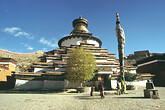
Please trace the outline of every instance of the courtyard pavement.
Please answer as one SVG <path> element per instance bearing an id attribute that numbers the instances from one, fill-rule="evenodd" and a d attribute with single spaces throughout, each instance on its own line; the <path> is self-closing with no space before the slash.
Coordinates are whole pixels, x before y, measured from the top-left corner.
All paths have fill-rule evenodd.
<path id="1" fill-rule="evenodd" d="M 165 110 L 165 87 L 155 87 L 157 88 L 159 93 L 160 99 L 154 99 L 144 98 L 144 94 L 143 92 L 144 88 L 139 88 L 136 90 L 131 90 L 127 91 L 128 93 L 129 94 L 117 95 L 114 93 L 117 91 L 105 91 L 106 94 L 104 99 L 100 99 L 99 92 L 94 92 L 94 96 L 90 97 L 89 93 L 75 93 L 75 91 L 74 90 L 70 90 L 65 92 L 60 92 L 56 93 L 51 91 L 43 92 L 25 91 L 27 92 L 12 92 L 14 91 L 5 92 L 1 91 L 0 94 L 0 110 Z"/>

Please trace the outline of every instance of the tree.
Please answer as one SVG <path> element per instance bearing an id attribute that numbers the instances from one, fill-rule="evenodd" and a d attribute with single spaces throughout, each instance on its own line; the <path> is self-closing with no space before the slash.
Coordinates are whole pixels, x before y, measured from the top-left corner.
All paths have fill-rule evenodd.
<path id="1" fill-rule="evenodd" d="M 124 78 L 125 76 L 125 81 L 133 82 L 134 81 L 141 78 L 139 76 L 138 74 L 132 74 L 128 72 L 126 72 Z M 121 76 L 119 75 L 117 79 L 119 82 L 121 80 Z"/>
<path id="2" fill-rule="evenodd" d="M 89 50 L 85 50 L 81 47 L 76 47 L 78 48 L 74 48 L 71 53 L 69 58 L 68 59 L 66 70 L 66 78 L 70 81 L 74 83 L 79 82 L 81 83 L 84 82 L 91 80 L 95 75 L 95 71 L 94 73 L 96 66 L 96 61 L 94 56 Z M 82 87 L 82 84 L 81 85 Z"/>

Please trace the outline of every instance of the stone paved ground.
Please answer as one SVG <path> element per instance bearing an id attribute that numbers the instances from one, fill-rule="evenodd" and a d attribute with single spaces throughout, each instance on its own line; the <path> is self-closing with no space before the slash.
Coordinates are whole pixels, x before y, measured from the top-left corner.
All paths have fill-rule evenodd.
<path id="1" fill-rule="evenodd" d="M 96 96 L 91 97 L 86 93 L 72 93 L 74 92 L 68 93 L 69 92 L 54 93 L 48 92 L 50 93 L 36 93 L 32 92 L 24 93 L 10 93 L 12 92 L 7 93 L 1 92 L 0 95 L 0 110 L 165 110 L 165 87 L 157 87 L 156 89 L 160 90 L 159 91 L 160 99 L 151 99 L 143 98 L 143 89 L 145 88 L 138 88 L 138 90 L 133 90 L 129 91 L 128 90 L 129 94 L 119 95 L 111 94 L 115 92 L 113 91 L 105 91 L 107 94 L 105 98 L 101 99 L 98 92 L 93 93 Z"/>

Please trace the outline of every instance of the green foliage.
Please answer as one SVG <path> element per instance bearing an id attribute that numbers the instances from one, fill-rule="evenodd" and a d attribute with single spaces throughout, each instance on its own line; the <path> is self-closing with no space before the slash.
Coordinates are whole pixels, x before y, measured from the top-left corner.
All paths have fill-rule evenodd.
<path id="1" fill-rule="evenodd" d="M 128 72 L 126 72 L 124 76 L 125 77 L 125 81 L 127 81 L 131 82 L 135 80 L 139 79 L 139 75 L 137 74 L 132 74 Z M 119 82 L 121 78 L 120 74 L 117 79 Z"/>
<path id="2" fill-rule="evenodd" d="M 80 82 L 80 83 L 88 81 L 92 79 L 95 75 L 94 71 L 96 67 L 96 61 L 94 55 L 88 50 L 85 51 L 82 47 L 76 47 L 78 48 L 74 48 L 71 53 L 69 58 L 68 59 L 66 70 L 66 78 L 70 81 L 74 83 L 76 82 Z"/>
<path id="3" fill-rule="evenodd" d="M 137 79 L 137 75 L 129 73 L 126 73 L 125 76 L 125 80 L 128 81 L 132 82 L 133 81 Z"/>

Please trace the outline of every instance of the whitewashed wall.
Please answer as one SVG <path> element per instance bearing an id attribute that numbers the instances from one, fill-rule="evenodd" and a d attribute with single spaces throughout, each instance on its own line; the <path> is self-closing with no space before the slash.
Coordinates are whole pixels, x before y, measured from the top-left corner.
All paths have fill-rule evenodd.
<path id="1" fill-rule="evenodd" d="M 110 61 L 104 60 L 96 60 L 96 62 L 108 62 Z"/>
<path id="2" fill-rule="evenodd" d="M 92 52 L 93 55 L 100 55 L 100 53 L 98 53 Z"/>
<path id="3" fill-rule="evenodd" d="M 109 61 L 108 62 L 116 64 L 115 63 L 114 61 Z"/>
<path id="4" fill-rule="evenodd" d="M 41 73 L 42 72 L 44 68 L 34 68 L 34 73 Z"/>
<path id="5" fill-rule="evenodd" d="M 128 69 L 130 70 L 125 69 L 125 72 L 130 72 L 128 73 L 136 74 L 136 70 L 137 69 L 133 70 Z"/>
<path id="6" fill-rule="evenodd" d="M 99 64 L 96 66 L 103 66 L 112 67 L 114 65 L 103 65 Z"/>
<path id="7" fill-rule="evenodd" d="M 80 38 L 75 37 L 77 38 L 73 38 L 65 40 L 61 43 L 61 46 L 70 46 L 72 44 L 76 44 L 80 45 L 80 44 L 83 39 L 79 37 Z M 99 43 L 97 41 L 93 40 L 87 40 L 87 43 L 91 44 L 95 44 L 96 47 L 99 47 Z"/>
<path id="8" fill-rule="evenodd" d="M 117 72 L 117 68 L 112 68 L 112 71 Z"/>
<path id="9" fill-rule="evenodd" d="M 42 73 L 44 71 L 54 71 L 55 73 L 55 69 L 51 69 L 41 68 L 34 68 L 34 73 Z"/>
<path id="10" fill-rule="evenodd" d="M 21 90 L 41 90 L 43 87 L 43 81 L 38 81 L 28 80 L 24 80 L 16 79 L 15 88 Z"/>
<path id="11" fill-rule="evenodd" d="M 62 59 L 63 62 L 67 62 L 69 60 L 65 59 Z"/>
<path id="12" fill-rule="evenodd" d="M 117 87 L 117 80 L 111 80 L 111 87 L 112 89 L 116 89 Z"/>
<path id="13" fill-rule="evenodd" d="M 126 82 L 127 85 L 134 85 L 138 87 L 138 86 L 141 87 L 146 87 L 147 80 L 143 80 L 141 81 L 136 81 L 130 82 Z"/>
<path id="14" fill-rule="evenodd" d="M 62 55 L 59 53 L 54 53 L 54 55 Z M 61 57 L 56 57 L 59 58 Z"/>
<path id="15" fill-rule="evenodd" d="M 91 44 L 95 44 L 96 47 L 99 47 L 99 43 L 97 41 L 93 40 L 87 40 L 87 43 Z"/>
<path id="16" fill-rule="evenodd" d="M 82 38 L 72 38 L 70 39 L 64 40 L 61 44 L 61 46 L 70 46 L 72 44 L 76 44 L 80 45 L 80 41 L 82 41 Z"/>
<path id="17" fill-rule="evenodd" d="M 42 81 L 30 80 L 24 80 L 16 79 L 15 88 L 15 89 L 22 90 L 59 90 L 64 89 L 64 81 L 56 81 L 46 80 Z"/>
<path id="18" fill-rule="evenodd" d="M 59 62 L 62 60 L 47 60 L 46 62 L 48 63 Z"/>
<path id="19" fill-rule="evenodd" d="M 147 80 L 140 80 L 142 81 L 138 81 L 128 82 L 126 80 L 126 84 L 129 85 L 134 85 L 138 87 L 146 87 L 146 84 Z M 116 89 L 117 87 L 117 80 L 111 80 L 111 85 L 112 89 Z"/>
<path id="20" fill-rule="evenodd" d="M 55 68 L 55 71 L 58 72 L 65 71 L 65 68 Z"/>
<path id="21" fill-rule="evenodd" d="M 112 71 L 108 71 L 104 72 L 101 71 L 97 73 L 100 74 L 113 74 L 113 72 Z"/>

